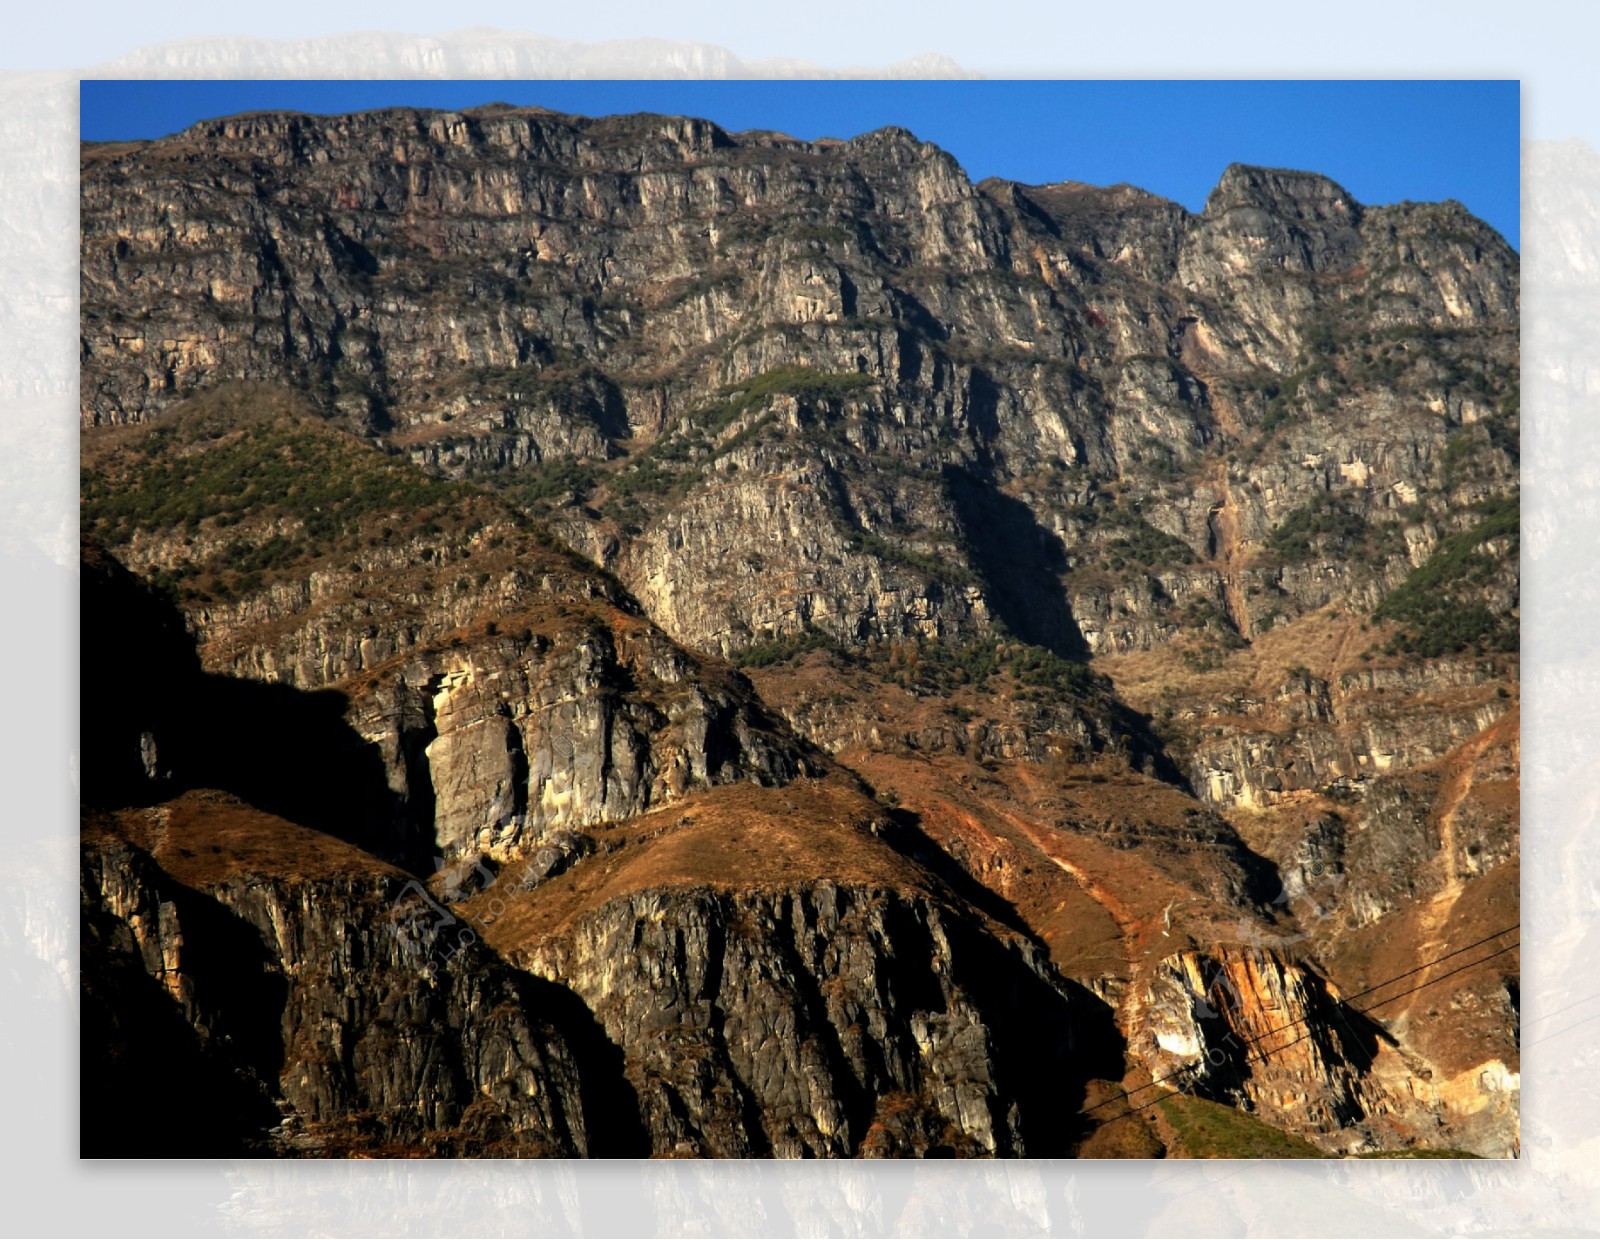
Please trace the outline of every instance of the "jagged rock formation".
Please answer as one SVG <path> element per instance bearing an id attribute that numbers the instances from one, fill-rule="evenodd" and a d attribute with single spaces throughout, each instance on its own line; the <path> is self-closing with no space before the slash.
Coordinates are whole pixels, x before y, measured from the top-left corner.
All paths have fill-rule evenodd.
<path id="1" fill-rule="evenodd" d="M 1101 1047 L 1074 1045 L 1105 1037 L 1109 1018 L 1097 999 L 1068 985 L 1031 945 L 971 908 L 880 837 L 873 802 L 851 784 L 796 791 L 811 816 L 837 809 L 846 822 L 817 821 L 793 851 L 823 847 L 850 881 L 807 878 L 810 864 L 722 892 L 682 888 L 677 874 L 601 900 L 575 924 L 531 948 L 521 935 L 502 940 L 529 971 L 507 966 L 492 948 L 522 914 L 559 909 L 561 878 L 586 878 L 620 854 L 631 869 L 655 868 L 654 848 L 683 849 L 693 815 L 733 813 L 707 844 L 773 864 L 746 836 L 774 807 L 731 806 L 711 787 L 685 814 L 605 816 L 641 824 L 633 841 L 526 824 L 539 848 L 500 871 L 507 852 L 449 835 L 464 810 L 439 789 L 434 833 L 450 866 L 432 888 L 331 835 L 266 815 L 230 794 L 184 788 L 239 778 L 187 732 L 208 680 L 176 639 L 132 674 L 159 676 L 168 696 L 130 700 L 122 665 L 91 669 L 115 702 L 145 709 L 114 720 L 106 750 L 156 753 L 152 766 L 90 788 L 90 799 L 123 803 L 143 793 L 152 806 L 91 814 L 85 829 L 84 901 L 98 971 L 147 979 L 177 1002 L 204 1071 L 245 1079 L 217 1104 L 225 1138 L 238 1149 L 318 1152 L 419 1147 L 433 1153 L 904 1154 L 934 1151 L 998 1154 L 1062 1149 L 1073 1129 L 1041 1114 L 1045 1104 L 1070 1111 Z M 119 1099 L 152 1054 L 153 1029 L 116 1030 L 131 982 L 96 984 L 95 1032 L 110 1043 L 107 1074 Z M 94 553 L 85 564 L 94 603 L 128 613 L 131 633 L 174 633 L 159 601 L 112 560 Z M 1050 1091 L 1028 1093 L 1014 1065 L 1033 1053 L 1067 1059 Z M 633 1124 L 596 1112 L 594 1075 L 638 1113 Z M 691 730 L 692 767 L 718 755 L 717 734 Z M 498 774 L 479 764 L 449 787 L 471 797 Z M 626 1077 L 585 1045 L 625 1047 Z M 166 1136 L 183 1150 L 193 1135 L 180 1128 Z M 731 864 L 702 869 L 728 885 Z M 351 824 L 319 820 L 330 832 L 351 834 Z M 590 1141 L 584 1122 L 608 1126 Z M 482 650 L 460 656 L 481 667 Z"/>
<path id="2" fill-rule="evenodd" d="M 383 774 L 374 804 L 356 810 L 393 819 L 389 853 L 414 864 L 418 846 L 448 857 L 517 855 L 546 833 L 636 815 L 695 786 L 746 779 L 780 783 L 807 769 L 802 747 L 775 731 L 763 708 L 734 676 L 672 645 L 617 586 L 543 540 L 523 517 L 482 497 L 466 499 L 388 463 L 287 402 L 266 422 L 252 399 L 273 397 L 248 389 L 190 410 L 169 431 L 205 448 L 207 461 L 188 448 L 190 501 L 215 508 L 213 536 L 183 541 L 134 534 L 124 553 L 130 564 L 173 580 L 204 583 L 205 601 L 189 613 L 205 672 L 311 692 L 338 685 L 362 769 Z M 282 453 L 301 467 L 342 472 L 317 504 L 287 492 L 282 503 L 243 504 L 208 489 L 220 469 L 261 480 L 281 464 Z M 137 497 L 160 485 L 168 462 L 156 451 L 122 450 L 108 466 L 107 488 Z M 385 505 L 399 498 L 438 506 L 439 521 L 408 530 Z M 266 745 L 283 719 L 235 724 L 260 728 Z M 165 685 L 168 701 L 183 699 L 181 687 Z"/>
<path id="3" fill-rule="evenodd" d="M 671 118 L 579 119 L 490 109 L 469 115 L 393 112 L 330 120 L 278 115 L 208 123 L 160 144 L 90 150 L 84 194 L 85 420 L 141 420 L 180 392 L 225 377 L 291 377 L 427 465 L 460 476 L 489 476 L 551 462 L 627 462 L 601 475 L 555 474 L 550 485 L 600 491 L 608 521 L 564 534 L 608 562 L 673 635 L 724 652 L 813 624 L 844 639 L 981 634 L 995 617 L 1044 645 L 1086 638 L 1097 652 L 1149 647 L 1209 611 L 1243 634 L 1331 600 L 1370 606 L 1426 556 L 1473 502 L 1515 484 L 1515 279 L 1513 256 L 1489 230 L 1450 204 L 1365 209 L 1324 177 L 1230 168 L 1201 216 L 1120 190 L 968 183 L 949 156 L 893 129 L 829 147 Z M 1014 582 L 1005 547 L 1038 544 Z M 196 179 L 185 157 L 206 150 L 214 175 Z M 1104 546 L 1113 583 L 1095 584 L 1096 552 Z M 1043 593 L 1059 600 L 1036 616 L 1023 603 Z"/>
<path id="4" fill-rule="evenodd" d="M 1143 997 L 1142 1032 L 1154 1044 L 1146 1061 L 1162 1076 L 1193 1073 L 1208 1094 L 1248 1099 L 1253 1111 L 1293 1130 L 1343 1135 L 1355 1145 L 1363 1136 L 1349 1130 L 1387 1110 L 1382 1092 L 1369 1086 L 1364 1071 L 1376 1050 L 1373 1032 L 1355 1027 L 1320 980 L 1268 951 L 1224 949 L 1213 959 L 1188 951 L 1163 960 Z"/>
<path id="5" fill-rule="evenodd" d="M 625 1047 L 645 1122 L 658 1148 L 707 1156 L 899 1156 L 937 1151 L 983 1155 L 1041 1153 L 1064 1149 L 1070 1130 L 1043 1112 L 1072 1098 L 1062 1084 L 1030 1097 L 1014 1064 L 1029 1051 L 1050 1056 L 1065 1079 L 1083 1078 L 1085 1052 L 1073 1045 L 1067 993 L 1048 967 L 1025 949 L 1012 956 L 958 923 L 949 927 L 937 906 L 914 894 L 824 883 L 788 893 L 643 893 L 607 905 L 537 952 L 531 967 L 543 976 L 567 979 L 590 1003 L 612 1040 Z M 1091 1022 L 1080 1015 L 1080 1037 Z"/>
<path id="6" fill-rule="evenodd" d="M 247 1062 L 252 1091 L 290 1119 L 249 1139 L 289 1151 L 314 1140 L 461 1152 L 841 1155 L 1197 1152 L 1169 1078 L 1314 1152 L 1425 1146 L 1515 1152 L 1516 958 L 1508 948 L 1447 989 L 1381 990 L 1390 975 L 1516 923 L 1517 266 L 1504 242 L 1454 203 L 1366 207 L 1323 176 L 1233 166 L 1199 215 L 1127 186 L 971 184 L 950 157 L 899 129 L 815 144 L 672 117 L 579 118 L 492 106 L 470 112 L 231 117 L 158 142 L 85 148 L 83 186 L 84 507 L 94 612 L 124 606 L 143 664 L 111 657 L 96 678 L 122 687 L 85 757 L 86 800 L 105 809 L 88 841 L 85 899 L 109 971 L 165 980 L 209 1073 L 232 1061 L 168 955 L 162 895 L 188 861 L 145 833 L 162 813 L 224 829 L 238 797 L 290 832 L 336 837 L 369 867 L 308 922 L 292 848 L 223 865 L 200 886 L 291 984 L 279 1041 Z M 415 899 L 482 941 L 421 989 L 365 927 L 413 874 Z M 367 990 L 363 968 L 433 1040 L 380 1082 L 327 1013 L 333 989 Z M 367 964 L 301 986 L 306 960 L 347 941 Z M 127 578 L 129 569 L 178 601 L 181 619 Z M 1308 1035 L 1276 1045 L 1281 1019 Z"/>
<path id="7" fill-rule="evenodd" d="M 163 1083 L 138 1080 L 156 1054 L 179 1058 L 185 1051 L 149 1045 L 165 1035 L 193 1041 L 192 1062 L 173 1065 L 179 1077 L 219 1078 L 224 1094 L 205 1100 L 212 1132 L 170 1119 L 155 1136 L 166 1154 L 213 1155 L 212 1137 L 241 1153 L 427 1148 L 433 1152 L 574 1156 L 588 1152 L 577 1060 L 553 1026 L 537 1017 L 538 995 L 488 953 L 472 947 L 440 974 L 419 972 L 411 943 L 395 931 L 394 910 L 407 876 L 378 867 L 352 848 L 343 856 L 323 838 L 211 794 L 194 794 L 87 837 L 83 881 L 86 925 L 94 929 L 85 1031 L 94 1034 L 85 1065 L 110 1094 L 85 1101 L 95 1152 L 119 1150 L 116 1141 L 144 1141 L 120 1109 L 142 1090 L 159 1102 Z M 169 1029 L 141 1023 L 139 1006 L 171 998 L 183 1018 Z M 294 870 L 256 869 L 232 850 L 289 852 Z M 123 838 L 142 829 L 157 841 L 149 852 Z"/>

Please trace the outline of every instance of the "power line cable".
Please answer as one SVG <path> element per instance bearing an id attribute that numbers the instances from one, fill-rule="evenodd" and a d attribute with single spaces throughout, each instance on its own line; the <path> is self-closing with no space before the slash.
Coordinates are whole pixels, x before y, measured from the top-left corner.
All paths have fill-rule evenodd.
<path id="1" fill-rule="evenodd" d="M 1433 968 L 1439 964 L 1492 941 L 1520 928 L 1520 921 L 1428 962 L 1396 975 L 1340 1000 L 1341 1006 L 1349 1006 L 1355 1000 L 1374 993 L 1398 981 Z M 1139 1092 L 1143 1092 L 1165 1082 L 1193 1072 L 1198 1065 L 1186 1065 L 1186 1066 L 1132 1090 L 1124 1091 L 1118 1095 L 1081 1110 L 1078 1114 L 1087 1115 L 1121 1100 L 1128 1099 Z M 1286 1024 L 1264 1032 L 1244 1041 L 1243 1045 L 1247 1047 L 1305 1022 L 1310 1016 L 1298 1018 Z M 1373 1004 L 1367 1008 L 1357 1010 L 1364 1014 L 1423 987 L 1418 987 Z M 1505 948 L 1464 967 L 1469 968 L 1501 954 L 1511 949 Z M 1128 1114 L 1152 1104 L 1147 1103 L 1129 1108 Z M 1437 981 L 1461 971 L 1456 969 L 1432 981 Z M 1294 1042 L 1286 1043 L 1284 1047 L 1274 1048 L 1281 1050 L 1304 1039 L 1308 1034 Z M 1431 981 L 1423 985 L 1432 985 Z"/>
<path id="2" fill-rule="evenodd" d="M 1489 954 L 1477 960 L 1468 963 L 1430 980 L 1399 994 L 1370 1005 L 1366 1008 L 1357 1010 L 1358 1014 L 1364 1015 L 1384 1005 L 1438 983 L 1449 977 L 1473 968 L 1507 952 L 1517 949 L 1520 945 L 1520 941 Z M 1285 1049 L 1309 1038 L 1315 1036 L 1316 1030 L 1311 1030 L 1290 1042 L 1262 1053 L 1260 1062 L 1264 1062 L 1271 1054 Z M 1130 1107 L 1124 1116 L 1152 1106 L 1166 1100 L 1169 1095 L 1154 1099 L 1150 1102 Z M 1188 1066 L 1159 1080 L 1153 1084 L 1172 1079 L 1177 1076 L 1192 1073 L 1198 1068 L 1198 1064 Z M 1260 1038 L 1249 1040 L 1252 1042 L 1260 1040 Z M 1292 1022 L 1290 1026 L 1284 1026 L 1287 1028 L 1298 1022 Z M 1247 1041 L 1246 1045 L 1251 1044 Z"/>

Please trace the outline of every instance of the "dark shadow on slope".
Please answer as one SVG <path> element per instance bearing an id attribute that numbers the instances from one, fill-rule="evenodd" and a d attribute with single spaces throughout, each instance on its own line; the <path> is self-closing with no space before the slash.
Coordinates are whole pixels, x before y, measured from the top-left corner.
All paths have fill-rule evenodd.
<path id="1" fill-rule="evenodd" d="M 1074 662 L 1087 663 L 1091 653 L 1069 606 L 1063 579 L 1069 568 L 1065 547 L 1058 535 L 1040 525 L 1026 505 L 960 468 L 948 465 L 944 471 L 944 485 L 960 519 L 972 561 L 996 617 L 1013 636 Z M 1120 751 L 1134 767 L 1192 793 L 1187 780 L 1152 729 L 1152 719 L 1106 692 L 1101 718 L 1089 718 L 1102 746 Z"/>
<path id="2" fill-rule="evenodd" d="M 1236 867 L 1242 880 L 1235 895 L 1272 916 L 1283 916 L 1281 911 L 1289 901 L 1278 866 L 1273 861 L 1252 849 L 1225 818 L 1213 808 L 1199 808 L 1186 811 L 1184 829 L 1202 847 L 1215 848 Z"/>
<path id="3" fill-rule="evenodd" d="M 407 840 L 399 801 L 388 785 L 379 747 L 353 730 L 345 720 L 349 700 L 337 691 L 308 692 L 287 686 L 208 675 L 201 677 L 188 704 L 191 726 L 181 729 L 172 745 L 175 776 L 188 787 L 208 787 L 230 792 L 258 808 L 304 826 L 342 838 L 386 859 L 416 863 L 415 840 Z"/>
<path id="4" fill-rule="evenodd" d="M 177 1006 L 133 956 L 104 954 L 95 944 L 97 932 L 85 924 L 82 960 L 79 1155 L 85 1158 L 235 1157 L 261 1153 L 266 1132 L 280 1120 L 272 1100 L 240 1079 L 231 1064 L 207 1053 Z"/>
<path id="5" fill-rule="evenodd" d="M 1285 890 L 1280 870 L 1275 862 L 1254 850 L 1229 825 L 1227 829 L 1231 840 L 1227 841 L 1227 853 L 1243 873 L 1245 881 L 1243 897 L 1259 907 L 1270 910 L 1283 900 Z"/>
<path id="6" fill-rule="evenodd" d="M 183 715 L 202 674 L 193 640 L 176 608 L 140 581 L 100 547 L 87 543 L 82 546 L 79 607 L 84 639 L 80 645 L 80 714 L 81 799 L 88 806 L 146 805 L 166 798 L 171 755 L 161 753 L 160 742 L 187 726 Z"/>
<path id="7" fill-rule="evenodd" d="M 956 466 L 945 466 L 944 483 L 959 518 L 977 572 L 996 615 L 1016 637 L 1070 659 L 1086 661 L 1090 652 L 1068 605 L 1062 578 L 1069 566 L 1061 538 L 1039 525 L 1029 507 Z"/>
<path id="8" fill-rule="evenodd" d="M 991 1033 L 993 1068 L 1000 1097 L 1016 1103 L 1024 1153 L 1030 1157 L 1061 1157 L 1070 1154 L 1094 1126 L 1094 1119 L 1081 1115 L 1091 1079 L 1119 1079 L 1124 1069 L 1125 1044 L 1110 1006 L 1078 983 L 1043 976 L 1024 961 L 1016 948 L 1003 943 L 963 922 L 951 924 L 952 960 L 966 964 L 954 979 L 973 996 Z M 1052 967 L 1041 960 L 1042 968 L 1053 973 Z"/>
<path id="9" fill-rule="evenodd" d="M 85 1157 L 198 1157 L 243 1156 L 265 1152 L 268 1131 L 282 1119 L 273 1099 L 283 1060 L 281 1029 L 287 988 L 254 930 L 209 897 L 163 879 L 159 898 L 175 904 L 183 935 L 183 975 L 192 988 L 196 1023 L 147 970 L 127 927 L 107 912 L 85 904 L 82 921 L 80 1043 L 80 1154 Z"/>
<path id="10" fill-rule="evenodd" d="M 1000 431 L 999 412 L 1001 390 L 994 380 L 981 370 L 973 368 L 968 379 L 968 397 L 967 410 L 969 426 L 976 441 L 986 447 L 998 439 Z"/>
<path id="11" fill-rule="evenodd" d="M 84 548 L 80 609 L 86 631 L 97 628 L 115 633 L 115 640 L 85 643 L 81 651 L 82 765 L 81 799 L 86 806 L 111 807 L 154 804 L 193 787 L 226 790 L 264 811 L 352 842 L 391 862 L 416 870 L 432 855 L 431 827 L 389 787 L 381 752 L 345 722 L 348 700 L 336 691 L 309 692 L 288 686 L 205 674 L 177 608 L 99 549 Z"/>
<path id="12" fill-rule="evenodd" d="M 1134 768 L 1180 789 L 1192 797 L 1196 794 L 1187 776 L 1167 752 L 1164 744 L 1154 729 L 1152 716 L 1135 709 L 1108 692 L 1106 698 L 1108 719 L 1117 737 L 1124 742 L 1127 758 Z"/>
<path id="13" fill-rule="evenodd" d="M 1080 1115 L 1091 1079 L 1120 1079 L 1125 1068 L 1125 1042 L 1109 1005 L 1076 982 L 1039 976 L 1013 948 L 963 921 L 960 944 L 952 930 L 953 959 L 980 962 L 977 967 L 957 975 L 957 981 L 973 995 L 994 1038 L 995 1073 L 1001 1097 L 1017 1101 L 1024 1150 L 1029 1157 L 1060 1157 L 1071 1153 L 1095 1125 L 1094 1119 Z M 983 885 L 921 829 L 919 815 L 899 808 L 890 813 L 893 825 L 890 843 L 939 877 L 964 902 L 1033 943 L 1041 962 L 1048 962 L 1048 951 L 1010 902 Z"/>
<path id="14" fill-rule="evenodd" d="M 563 1040 L 576 1066 L 590 1158 L 645 1158 L 652 1152 L 637 1092 L 626 1075 L 623 1050 L 609 1038 L 595 1014 L 575 992 L 558 983 L 528 974 L 518 975 L 526 1010 L 549 1023 Z"/>
<path id="15" fill-rule="evenodd" d="M 1329 1039 L 1335 1052 L 1350 1064 L 1359 1075 L 1367 1076 L 1382 1046 L 1394 1048 L 1399 1045 L 1397 1039 L 1375 1019 L 1356 1007 L 1336 999 L 1328 991 L 1325 982 L 1317 976 L 1313 1009 L 1317 1016 L 1309 1023 L 1319 1037 Z"/>
<path id="16" fill-rule="evenodd" d="M 898 807 L 888 812 L 893 827 L 887 841 L 901 854 L 910 858 L 934 874 L 961 899 L 999 923 L 1031 939 L 1035 936 L 1014 905 L 975 879 L 959 861 L 945 850 L 922 829 L 920 814 Z"/>

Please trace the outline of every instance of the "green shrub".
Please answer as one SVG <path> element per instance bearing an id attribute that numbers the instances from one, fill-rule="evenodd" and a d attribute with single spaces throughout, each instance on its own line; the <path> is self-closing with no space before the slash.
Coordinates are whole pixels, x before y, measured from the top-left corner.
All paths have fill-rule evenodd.
<path id="1" fill-rule="evenodd" d="M 741 668 L 758 668 L 790 663 L 815 650 L 833 649 L 835 644 L 829 636 L 807 623 L 800 632 L 771 638 L 753 645 L 738 653 L 733 660 Z"/>
<path id="2" fill-rule="evenodd" d="M 1191 1157 L 1231 1158 L 1324 1158 L 1323 1152 L 1302 1138 L 1273 1127 L 1262 1120 L 1243 1111 L 1191 1095 L 1180 1094 L 1161 1099 L 1156 1106 L 1177 1135 L 1184 1155 Z"/>
<path id="3" fill-rule="evenodd" d="M 1268 388 L 1268 404 L 1258 429 L 1262 440 L 1293 419 L 1302 389 L 1312 381 L 1326 376 L 1330 369 L 1327 362 L 1318 357 Z M 1307 345 L 1314 357 L 1327 350 Z"/>
<path id="4" fill-rule="evenodd" d="M 946 559 L 916 551 L 874 533 L 851 529 L 846 532 L 851 549 L 881 561 L 910 569 L 930 579 L 967 585 L 977 585 L 978 579 L 968 568 L 952 559 Z"/>
<path id="5" fill-rule="evenodd" d="M 411 533 L 438 532 L 447 512 L 460 519 L 459 502 L 476 492 L 460 484 L 432 479 L 421 471 L 286 405 L 282 396 L 248 389 L 210 391 L 130 443 L 103 467 L 82 472 L 80 518 L 85 532 L 112 547 L 124 544 L 139 530 L 154 532 L 241 529 L 243 535 L 228 542 L 203 564 L 191 563 L 162 575 L 161 584 L 183 598 L 237 595 L 258 588 L 265 577 L 338 552 L 376 543 L 380 520 L 399 516 Z M 273 531 L 257 542 L 263 527 Z M 392 524 L 381 533 L 392 538 Z"/>
<path id="6" fill-rule="evenodd" d="M 996 676 L 1008 676 L 1019 689 L 1035 697 L 1079 698 L 1105 689 L 1107 683 L 1084 664 L 1065 658 L 1048 649 L 1000 636 L 961 645 L 921 638 L 888 643 L 866 654 L 866 662 L 887 666 L 890 676 L 904 687 L 929 695 L 948 694 L 963 686 L 987 689 Z"/>
<path id="7" fill-rule="evenodd" d="M 791 365 L 761 373 L 744 382 L 722 388 L 718 401 L 691 414 L 689 421 L 706 435 L 712 437 L 745 413 L 765 405 L 773 396 L 788 395 L 812 401 L 836 400 L 871 387 L 877 380 L 866 374 L 825 372 L 802 366 Z"/>
<path id="8" fill-rule="evenodd" d="M 226 527 L 247 518 L 297 520 L 305 541 L 317 548 L 354 529 L 365 517 L 398 510 L 421 514 L 431 506 L 444 506 L 467 492 L 461 485 L 432 479 L 410 466 L 384 456 L 325 427 L 297 421 L 255 421 L 220 439 L 199 434 L 185 440 L 206 445 L 201 451 L 164 452 L 175 435 L 152 433 L 113 475 L 85 470 L 81 483 L 82 517 L 86 527 L 112 546 L 127 541 L 136 529 L 194 528 L 208 519 Z"/>
<path id="9" fill-rule="evenodd" d="M 1096 545 L 1091 555 L 1104 566 L 1119 572 L 1133 565 L 1144 569 L 1193 563 L 1197 559 L 1193 549 L 1184 541 L 1153 526 L 1137 511 L 1119 504 L 1094 503 L 1077 507 L 1071 513 L 1076 519 L 1109 535 Z"/>
<path id="10" fill-rule="evenodd" d="M 1288 563 L 1304 562 L 1320 554 L 1345 553 L 1367 548 L 1372 539 L 1372 527 L 1351 499 L 1323 492 L 1303 506 L 1291 512 L 1267 538 L 1266 546 Z"/>
<path id="11" fill-rule="evenodd" d="M 1373 620 L 1396 622 L 1402 629 L 1387 646 L 1390 653 L 1406 653 L 1430 658 L 1471 649 L 1483 652 L 1504 652 L 1517 650 L 1520 629 L 1514 617 L 1494 612 L 1472 594 L 1492 580 L 1501 562 L 1484 550 L 1486 542 L 1510 539 L 1508 556 L 1515 557 L 1520 541 L 1520 499 L 1516 494 L 1487 501 L 1476 508 L 1482 520 L 1470 529 L 1444 538 L 1426 562 L 1414 570 L 1373 612 Z"/>
<path id="12" fill-rule="evenodd" d="M 598 471 L 594 465 L 569 458 L 561 458 L 544 463 L 535 469 L 522 475 L 508 491 L 511 498 L 529 507 L 541 507 L 570 495 L 575 502 L 582 502 L 594 490 L 598 480 Z"/>

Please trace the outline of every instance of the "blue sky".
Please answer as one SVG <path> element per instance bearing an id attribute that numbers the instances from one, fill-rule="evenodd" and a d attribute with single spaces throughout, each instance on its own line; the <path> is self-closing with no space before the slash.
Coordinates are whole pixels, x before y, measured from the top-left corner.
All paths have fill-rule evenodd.
<path id="1" fill-rule="evenodd" d="M 899 124 L 953 153 L 974 180 L 997 175 L 1028 183 L 1073 180 L 1102 184 L 1127 181 L 1198 210 L 1229 162 L 1309 169 L 1330 175 L 1365 204 L 1456 198 L 1517 245 L 1519 240 L 1520 85 L 1515 81 L 1310 82 L 964 81 L 503 81 L 84 81 L 81 86 L 81 135 L 88 140 L 159 137 L 201 119 L 260 109 L 336 112 L 400 105 L 458 109 L 495 100 L 590 115 L 643 111 L 706 117 L 731 130 L 767 127 L 801 138 L 847 137 L 889 124 Z"/>

